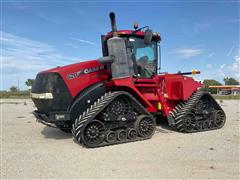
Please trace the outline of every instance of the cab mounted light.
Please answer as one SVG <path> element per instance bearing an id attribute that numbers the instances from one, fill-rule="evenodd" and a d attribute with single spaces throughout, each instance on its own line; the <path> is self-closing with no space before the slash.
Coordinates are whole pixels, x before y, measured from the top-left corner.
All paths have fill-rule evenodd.
<path id="1" fill-rule="evenodd" d="M 153 36 L 160 41 L 161 41 L 161 36 L 159 32 L 153 32 Z"/>
<path id="2" fill-rule="evenodd" d="M 200 71 L 198 70 L 193 70 L 191 71 L 193 75 L 198 74 L 200 74 Z"/>
<path id="3" fill-rule="evenodd" d="M 190 72 L 180 72 L 176 73 L 179 75 L 191 75 L 200 74 L 200 71 L 198 70 L 193 70 Z"/>
<path id="4" fill-rule="evenodd" d="M 138 28 L 138 22 L 134 22 L 134 29 L 137 30 Z"/>

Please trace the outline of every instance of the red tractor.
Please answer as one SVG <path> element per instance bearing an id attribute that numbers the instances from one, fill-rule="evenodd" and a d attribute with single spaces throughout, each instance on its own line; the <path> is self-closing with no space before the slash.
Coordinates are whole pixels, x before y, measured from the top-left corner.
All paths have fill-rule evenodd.
<path id="1" fill-rule="evenodd" d="M 32 89 L 32 99 L 37 109 L 34 113 L 38 121 L 46 125 L 58 128 L 66 132 L 72 132 L 74 139 L 80 144 L 86 147 L 98 147 L 109 145 L 148 139 L 152 137 L 156 128 L 156 119 L 167 120 L 170 126 L 180 132 L 189 133 L 218 129 L 222 127 L 225 123 L 226 117 L 222 109 L 210 94 L 201 90 L 203 84 L 194 80 L 186 75 L 200 73 L 197 71 L 171 74 L 159 72 L 159 45 L 161 38 L 159 33 L 153 32 L 146 26 L 142 28 L 138 28 L 136 23 L 133 30 L 117 30 L 114 12 L 110 14 L 111 25 L 112 31 L 107 34 L 101 36 L 102 44 L 103 57 L 96 60 L 87 61 L 56 68 L 40 72 L 37 76 Z"/>

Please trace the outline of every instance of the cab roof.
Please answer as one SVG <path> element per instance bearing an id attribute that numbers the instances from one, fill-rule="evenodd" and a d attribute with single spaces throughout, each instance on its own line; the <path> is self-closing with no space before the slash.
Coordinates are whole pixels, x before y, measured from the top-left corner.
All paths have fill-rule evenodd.
<path id="1" fill-rule="evenodd" d="M 145 32 L 143 31 L 136 31 L 138 32 L 134 33 L 135 30 L 119 30 L 118 32 L 117 30 L 117 34 L 120 36 L 132 36 L 137 37 L 144 38 Z M 160 35 L 159 33 L 153 33 L 153 40 L 158 41 L 160 41 L 161 40 Z M 104 39 L 105 37 L 105 40 L 107 40 L 112 37 L 113 37 L 113 35 L 112 31 L 110 32 L 109 32 L 105 35 Z"/>

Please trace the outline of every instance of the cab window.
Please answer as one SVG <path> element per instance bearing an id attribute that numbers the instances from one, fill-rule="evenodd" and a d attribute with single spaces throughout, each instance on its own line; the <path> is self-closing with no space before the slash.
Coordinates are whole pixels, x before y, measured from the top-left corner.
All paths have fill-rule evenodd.
<path id="1" fill-rule="evenodd" d="M 138 76 L 145 78 L 151 78 L 154 73 L 156 73 L 157 61 L 157 43 L 155 42 L 150 43 L 152 44 L 145 44 L 143 39 L 137 38 L 132 38 L 132 37 L 128 39 L 133 45 L 133 54 L 134 54 L 137 65 Z"/>

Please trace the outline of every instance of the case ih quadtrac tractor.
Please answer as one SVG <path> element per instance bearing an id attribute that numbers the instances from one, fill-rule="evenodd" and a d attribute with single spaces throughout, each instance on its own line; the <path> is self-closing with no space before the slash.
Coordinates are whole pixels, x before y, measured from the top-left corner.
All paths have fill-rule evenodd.
<path id="1" fill-rule="evenodd" d="M 190 133 L 218 129 L 224 125 L 226 120 L 225 113 L 211 95 L 201 90 L 203 84 L 194 80 L 186 75 L 200 73 L 197 71 L 171 74 L 159 72 L 159 44 L 161 39 L 159 33 L 153 32 L 146 26 L 142 28 L 138 28 L 136 22 L 134 25 L 134 30 L 117 30 L 114 12 L 110 14 L 111 25 L 112 31 L 107 34 L 101 36 L 102 44 L 103 57 L 96 60 L 87 61 L 56 68 L 41 72 L 37 76 L 32 89 L 32 99 L 37 109 L 34 113 L 38 121 L 46 125 L 58 128 L 64 131 L 72 132 L 74 139 L 80 144 L 86 147 L 98 147 L 109 145 L 148 139 L 152 137 L 156 128 L 156 119 L 167 120 L 169 125 L 179 132 Z"/>

